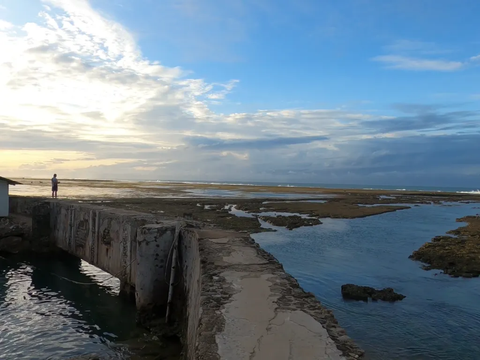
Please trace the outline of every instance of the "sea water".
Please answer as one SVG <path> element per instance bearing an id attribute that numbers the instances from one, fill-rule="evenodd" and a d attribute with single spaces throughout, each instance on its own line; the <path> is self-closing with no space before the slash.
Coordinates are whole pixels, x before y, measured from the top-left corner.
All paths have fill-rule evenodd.
<path id="1" fill-rule="evenodd" d="M 51 255 L 1 255 L 0 260 L 0 360 L 11 360 L 68 359 L 76 356 L 88 354 L 98 354 L 110 359 L 125 359 L 127 353 L 127 349 L 117 344 L 129 338 L 135 329 L 135 305 L 118 295 L 119 283 L 116 279 L 89 264 L 62 252 L 61 256 Z"/>
<path id="2" fill-rule="evenodd" d="M 438 270 L 428 271 L 421 269 L 421 264 L 408 258 L 411 253 L 432 238 L 465 224 L 455 222 L 456 218 L 479 213 L 479 204 L 415 205 L 410 209 L 359 219 L 322 219 L 323 224 L 312 227 L 304 227 L 290 231 L 279 227 L 277 232 L 265 232 L 253 236 L 260 245 L 279 259 L 286 271 L 295 277 L 306 291 L 312 291 L 324 305 L 333 310 L 340 324 L 354 341 L 366 351 L 366 359 L 476 360 L 480 359 L 480 278 L 468 279 L 448 277 Z M 379 288 L 392 287 L 398 292 L 407 296 L 404 300 L 397 303 L 345 301 L 341 295 L 341 284 L 351 283 Z"/>

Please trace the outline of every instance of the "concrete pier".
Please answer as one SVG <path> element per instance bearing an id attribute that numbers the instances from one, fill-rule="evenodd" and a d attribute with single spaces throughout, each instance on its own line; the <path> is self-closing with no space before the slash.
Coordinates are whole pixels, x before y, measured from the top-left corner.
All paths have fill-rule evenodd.
<path id="1" fill-rule="evenodd" d="M 181 336 L 184 347 L 184 360 L 335 360 L 360 358 L 363 354 L 338 324 L 330 310 L 324 308 L 313 294 L 305 292 L 294 278 L 287 274 L 280 263 L 271 254 L 261 249 L 247 234 L 215 229 L 202 229 L 195 223 L 186 221 L 180 232 L 178 247 L 178 273 L 175 282 L 172 315 L 181 328 Z M 151 316 L 163 310 L 167 304 L 170 254 L 177 221 L 163 217 L 77 202 L 50 201 L 12 197 L 10 212 L 33 216 L 32 222 L 37 223 L 42 234 L 46 235 L 45 221 L 49 223 L 49 242 L 119 278 L 125 292 L 134 292 L 136 304 L 140 314 Z"/>
<path id="2" fill-rule="evenodd" d="M 188 300 L 185 310 L 187 320 L 184 325 L 184 335 L 187 340 L 187 359 L 208 360 L 212 359 L 259 360 L 269 359 L 276 360 L 304 359 L 319 360 L 325 359 L 334 360 L 359 358 L 364 354 L 339 326 L 331 311 L 322 306 L 313 294 L 305 292 L 294 278 L 287 274 L 280 263 L 272 256 L 263 250 L 247 235 L 234 232 L 218 230 L 185 230 L 182 235 L 182 247 L 186 255 L 183 259 L 184 294 Z"/>

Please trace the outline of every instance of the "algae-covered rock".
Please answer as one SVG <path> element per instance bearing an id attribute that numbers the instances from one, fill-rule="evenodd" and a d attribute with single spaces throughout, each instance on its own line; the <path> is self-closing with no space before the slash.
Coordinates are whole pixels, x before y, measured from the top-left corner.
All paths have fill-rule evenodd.
<path id="1" fill-rule="evenodd" d="M 456 220 L 460 222 L 468 222 L 468 225 L 448 232 L 454 236 L 437 236 L 430 241 L 423 245 L 410 256 L 411 259 L 423 262 L 428 264 L 422 267 L 426 270 L 437 269 L 443 270 L 444 273 L 455 277 L 464 277 L 468 278 L 480 276 L 480 217 L 469 216 L 462 218 Z"/>
<path id="2" fill-rule="evenodd" d="M 341 286 L 342 295 L 344 298 L 353 300 L 366 301 L 370 298 L 375 301 L 380 300 L 384 301 L 393 302 L 403 300 L 406 296 L 395 292 L 392 288 L 386 288 L 379 290 L 366 286 L 362 286 L 351 284 L 345 284 Z"/>

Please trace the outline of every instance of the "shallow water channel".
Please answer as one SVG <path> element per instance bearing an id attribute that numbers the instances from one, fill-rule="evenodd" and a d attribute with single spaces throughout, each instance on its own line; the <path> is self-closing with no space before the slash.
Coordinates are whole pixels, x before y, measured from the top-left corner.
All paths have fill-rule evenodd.
<path id="1" fill-rule="evenodd" d="M 432 238 L 463 225 L 456 222 L 456 218 L 479 213 L 478 204 L 448 204 L 444 206 L 434 205 L 423 205 L 400 211 L 365 218 L 348 220 L 338 219 L 322 219 L 323 224 L 312 227 L 304 227 L 291 231 L 281 228 L 276 232 L 259 233 L 253 236 L 258 243 L 282 262 L 286 271 L 295 276 L 305 290 L 313 292 L 325 306 L 333 310 L 340 324 L 347 332 L 366 352 L 366 359 L 476 360 L 480 359 L 480 278 L 472 279 L 452 278 L 435 271 L 423 271 L 420 264 L 409 259 L 410 254 Z M 342 299 L 340 287 L 346 283 L 371 286 L 378 288 L 390 287 L 407 296 L 403 301 L 395 303 L 346 301 Z"/>
<path id="2" fill-rule="evenodd" d="M 135 305 L 126 299 L 118 296 L 119 281 L 108 274 L 76 258 L 63 253 L 59 255 L 11 255 L 0 258 L 0 360 L 31 359 L 65 359 L 86 354 L 96 354 L 113 359 L 126 359 L 128 351 L 121 343 L 132 338 L 138 331 L 135 324 Z M 83 285 L 79 283 L 87 283 L 92 285 Z"/>

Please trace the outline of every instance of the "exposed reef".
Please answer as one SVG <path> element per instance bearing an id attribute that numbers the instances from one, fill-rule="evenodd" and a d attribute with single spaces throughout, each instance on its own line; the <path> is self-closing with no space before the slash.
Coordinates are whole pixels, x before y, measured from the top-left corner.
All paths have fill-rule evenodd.
<path id="1" fill-rule="evenodd" d="M 480 216 L 468 216 L 456 220 L 459 222 L 467 222 L 468 225 L 448 232 L 446 236 L 438 236 L 423 245 L 417 250 L 413 252 L 410 258 L 414 260 L 420 261 L 426 264 L 423 268 L 426 270 L 436 269 L 443 270 L 444 273 L 455 277 L 464 277 L 468 278 L 480 276 Z"/>
<path id="2" fill-rule="evenodd" d="M 261 219 L 275 226 L 284 227 L 291 230 L 305 226 L 313 226 L 321 224 L 321 220 L 314 218 L 307 218 L 296 215 L 286 216 L 281 215 L 279 216 L 260 216 L 260 220 Z"/>

